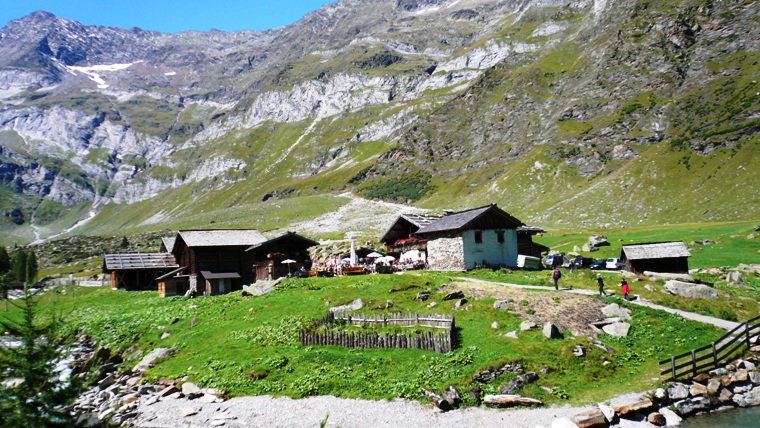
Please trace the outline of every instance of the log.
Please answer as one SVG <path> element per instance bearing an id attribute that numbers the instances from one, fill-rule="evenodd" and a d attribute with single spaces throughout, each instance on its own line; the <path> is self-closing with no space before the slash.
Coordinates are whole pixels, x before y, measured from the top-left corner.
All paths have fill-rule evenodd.
<path id="1" fill-rule="evenodd" d="M 527 406 L 542 405 L 543 403 L 539 400 L 518 395 L 504 394 L 496 394 L 494 395 L 486 395 L 482 401 L 486 404 L 490 404 L 504 407 L 521 406 Z"/>
<path id="2" fill-rule="evenodd" d="M 421 387 L 421 389 L 427 398 L 440 409 L 444 411 L 452 410 L 451 404 L 440 396 L 427 388 Z"/>

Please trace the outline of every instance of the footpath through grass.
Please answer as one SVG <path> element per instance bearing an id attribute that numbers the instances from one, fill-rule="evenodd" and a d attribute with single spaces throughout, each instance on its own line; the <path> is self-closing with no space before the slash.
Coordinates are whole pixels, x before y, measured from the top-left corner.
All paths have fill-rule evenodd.
<path id="1" fill-rule="evenodd" d="M 494 310 L 494 298 L 487 295 L 467 296 L 469 309 L 452 310 L 453 301 L 444 301 L 440 286 L 454 287 L 452 275 L 424 271 L 416 275 L 380 275 L 285 280 L 272 293 L 258 297 L 243 297 L 240 293 L 191 299 L 177 297 L 162 299 L 154 292 L 112 291 L 106 288 L 64 290 L 66 294 L 48 295 L 45 306 L 67 312 L 66 328 L 90 334 L 100 344 L 134 357 L 123 365 L 131 368 L 141 358 L 134 351 L 148 352 L 158 347 L 177 347 L 179 351 L 146 372 L 151 379 L 187 377 L 201 386 L 220 388 L 232 395 L 272 394 L 299 397 L 324 394 L 369 399 L 422 399 L 421 386 L 438 391 L 454 383 L 463 393 L 478 385 L 487 393 L 495 393 L 515 375 L 504 375 L 491 384 L 480 384 L 472 378 L 478 371 L 507 362 L 520 362 L 527 371 L 539 372 L 539 380 L 517 393 L 550 402 L 588 403 L 623 393 L 657 386 L 657 360 L 709 343 L 723 333 L 719 329 L 646 308 L 631 307 L 633 316 L 629 337 L 620 339 L 600 334 L 599 339 L 616 351 L 612 355 L 589 343 L 589 335 L 574 336 L 566 330 L 562 339 L 546 339 L 539 329 L 518 333 L 520 339 L 509 339 L 501 334 L 518 329 L 520 322 L 533 316 L 553 317 L 552 304 L 569 304 L 567 293 L 502 289 L 499 293 L 514 293 L 514 307 L 507 310 Z M 446 313 L 456 316 L 455 351 L 445 354 L 415 350 L 370 350 L 323 346 L 300 347 L 297 331 L 327 313 L 329 307 L 350 302 L 358 297 L 365 302 L 364 313 L 383 313 L 389 300 L 395 303 L 388 312 Z M 587 307 L 622 301 L 608 297 L 603 303 L 592 297 L 577 296 L 577 313 Z M 413 300 L 419 291 L 431 291 L 431 299 L 424 303 Z M 578 344 L 587 348 L 587 355 L 579 359 L 572 352 Z M 525 274 L 537 276 L 532 280 L 543 280 L 544 272 Z M 0 316 L 15 316 L 11 311 Z"/>

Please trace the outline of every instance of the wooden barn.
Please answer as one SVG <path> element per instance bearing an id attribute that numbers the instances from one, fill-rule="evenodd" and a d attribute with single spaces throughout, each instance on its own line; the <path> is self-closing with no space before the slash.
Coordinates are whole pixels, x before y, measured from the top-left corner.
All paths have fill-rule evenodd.
<path id="1" fill-rule="evenodd" d="M 427 260 L 429 269 L 441 271 L 456 270 L 470 270 L 479 265 L 500 266 L 516 266 L 518 251 L 518 228 L 524 224 L 518 220 L 493 204 L 488 206 L 447 214 L 426 226 L 419 229 L 416 234 L 427 240 Z"/>
<path id="2" fill-rule="evenodd" d="M 175 257 L 180 267 L 177 278 L 166 278 L 175 281 L 181 281 L 183 277 L 187 279 L 187 288 L 199 294 L 212 295 L 228 293 L 232 291 L 241 290 L 243 285 L 254 283 L 256 278 L 252 267 L 255 262 L 254 255 L 244 250 L 267 240 L 258 230 L 185 230 L 177 233 L 171 252 Z"/>
<path id="3" fill-rule="evenodd" d="M 179 266 L 173 254 L 164 252 L 162 253 L 141 253 L 105 254 L 103 264 L 103 272 L 110 275 L 110 287 L 114 289 L 137 290 L 157 290 L 160 277 L 178 268 Z"/>
<path id="4" fill-rule="evenodd" d="M 669 242 L 660 242 L 623 245 L 621 252 L 620 259 L 624 269 L 637 274 L 642 274 L 646 271 L 666 273 L 688 273 L 689 269 L 688 264 L 688 257 L 690 257 L 690 253 L 684 243 L 679 241 L 673 241 Z"/>
<path id="5" fill-rule="evenodd" d="M 319 243 L 290 231 L 283 235 L 251 246 L 244 251 L 253 257 L 254 261 L 255 275 L 257 280 L 271 280 L 287 276 L 301 269 L 308 271 L 311 267 L 311 261 L 309 255 L 308 248 L 318 245 Z"/>
<path id="6" fill-rule="evenodd" d="M 419 229 L 429 225 L 433 222 L 441 218 L 440 216 L 432 216 L 416 214 L 401 214 L 381 238 L 380 241 L 386 245 L 386 252 L 397 257 L 406 252 L 412 250 L 419 250 L 425 252 L 427 248 L 427 244 L 426 240 L 419 238 L 416 234 Z"/>

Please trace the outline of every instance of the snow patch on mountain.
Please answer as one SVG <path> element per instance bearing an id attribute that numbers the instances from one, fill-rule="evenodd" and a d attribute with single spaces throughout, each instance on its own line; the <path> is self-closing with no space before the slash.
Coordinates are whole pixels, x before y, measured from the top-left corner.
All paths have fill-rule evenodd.
<path id="1" fill-rule="evenodd" d="M 143 62 L 144 61 L 136 61 L 136 62 L 124 64 L 104 64 L 85 67 L 81 66 L 63 66 L 75 75 L 75 71 L 86 75 L 91 80 L 97 84 L 98 88 L 103 89 L 110 87 L 101 76 L 102 73 L 121 71 L 126 69 L 135 64 Z"/>

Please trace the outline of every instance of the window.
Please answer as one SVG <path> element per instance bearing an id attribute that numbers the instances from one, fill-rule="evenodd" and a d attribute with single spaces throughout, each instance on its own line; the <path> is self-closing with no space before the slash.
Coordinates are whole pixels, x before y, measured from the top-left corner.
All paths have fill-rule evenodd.
<path id="1" fill-rule="evenodd" d="M 504 231 L 502 230 L 498 230 L 497 232 L 496 230 L 498 244 L 499 243 L 503 243 L 505 242 L 504 237 Z"/>
<path id="2" fill-rule="evenodd" d="M 478 244 L 482 243 L 482 232 L 480 231 L 475 231 L 475 233 L 474 237 L 475 243 L 479 243 Z"/>

